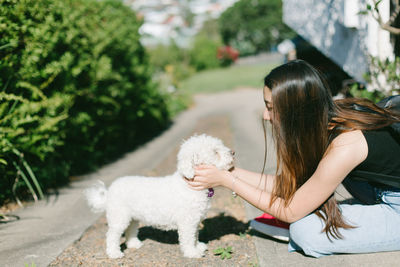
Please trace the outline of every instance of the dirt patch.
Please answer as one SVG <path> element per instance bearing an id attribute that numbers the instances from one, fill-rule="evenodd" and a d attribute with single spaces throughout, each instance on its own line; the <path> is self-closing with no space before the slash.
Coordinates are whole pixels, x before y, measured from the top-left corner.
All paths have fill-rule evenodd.
<path id="1" fill-rule="evenodd" d="M 105 253 L 105 236 L 107 229 L 107 223 L 104 215 L 83 234 L 81 238 L 69 247 L 48 266 L 222 266 L 258 266 L 255 247 L 249 234 L 247 234 L 248 228 L 243 201 L 239 198 L 233 198 L 229 190 L 222 188 L 216 188 L 207 217 L 202 223 L 199 234 L 199 240 L 206 243 L 208 247 L 205 257 L 198 259 L 188 259 L 183 257 L 178 245 L 178 236 L 176 231 L 163 231 L 144 225 L 139 230 L 139 239 L 143 241 L 143 246 L 139 249 L 127 249 L 123 237 L 121 247 L 125 254 L 123 259 L 108 259 Z M 227 146 L 233 147 L 233 138 L 231 132 L 229 118 L 225 116 L 216 116 L 199 121 L 193 133 L 205 133 L 222 139 Z M 146 175 L 158 176 L 173 173 L 176 169 L 176 155 L 180 147 L 176 147 L 172 153 L 154 170 L 149 171 Z M 225 247 L 232 246 L 232 259 L 223 259 L 213 254 L 213 250 Z"/>

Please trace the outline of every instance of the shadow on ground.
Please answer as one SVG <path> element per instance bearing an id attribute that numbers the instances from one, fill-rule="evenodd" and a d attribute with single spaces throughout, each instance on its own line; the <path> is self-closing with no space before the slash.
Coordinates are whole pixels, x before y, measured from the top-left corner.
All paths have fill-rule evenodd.
<path id="1" fill-rule="evenodd" d="M 232 234 L 237 235 L 243 234 L 248 231 L 249 224 L 238 220 L 232 216 L 228 216 L 223 213 L 218 214 L 220 215 L 214 217 L 205 219 L 202 223 L 203 225 L 199 232 L 199 241 L 207 243 L 212 240 L 216 240 L 226 235 Z M 165 231 L 161 230 L 148 226 L 144 226 L 139 229 L 138 238 L 143 241 L 143 240 L 150 239 L 161 243 L 172 244 L 179 244 L 177 230 Z M 125 244 L 123 244 L 122 249 L 126 248 Z"/>

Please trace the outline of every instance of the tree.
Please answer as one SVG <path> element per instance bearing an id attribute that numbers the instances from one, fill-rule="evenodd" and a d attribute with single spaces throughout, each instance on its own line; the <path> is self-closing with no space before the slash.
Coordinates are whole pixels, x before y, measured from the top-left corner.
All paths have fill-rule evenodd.
<path id="1" fill-rule="evenodd" d="M 367 9 L 366 13 L 368 13 L 377 21 L 381 28 L 388 31 L 392 34 L 396 35 L 400 35 L 400 28 L 393 25 L 398 17 L 400 13 L 400 0 L 391 0 L 392 6 L 393 6 L 393 10 L 389 18 L 386 22 L 383 21 L 380 10 L 379 9 L 379 4 L 383 1 L 381 0 L 372 0 L 373 5 L 369 4 L 367 4 Z"/>
<path id="2" fill-rule="evenodd" d="M 262 51 L 268 51 L 284 39 L 294 37 L 295 33 L 282 22 L 282 0 L 240 0 L 222 14 L 219 19 L 220 32 L 225 45 L 233 46 L 234 48 L 238 49 L 241 55 L 252 54 Z"/>

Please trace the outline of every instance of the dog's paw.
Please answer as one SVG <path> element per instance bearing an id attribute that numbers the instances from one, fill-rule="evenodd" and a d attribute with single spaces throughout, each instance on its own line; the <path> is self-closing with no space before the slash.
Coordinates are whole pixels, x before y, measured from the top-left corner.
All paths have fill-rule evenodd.
<path id="1" fill-rule="evenodd" d="M 124 253 L 118 250 L 112 251 L 107 250 L 107 254 L 109 258 L 114 258 L 112 259 L 121 258 L 124 256 Z"/>
<path id="2" fill-rule="evenodd" d="M 143 245 L 141 241 L 137 238 L 133 238 L 131 239 L 126 243 L 128 248 L 133 248 L 138 249 Z"/>
<path id="3" fill-rule="evenodd" d="M 200 258 L 204 256 L 204 250 L 199 249 L 196 247 L 197 248 L 187 249 L 183 252 L 184 256 L 184 257 L 191 258 Z"/>
<path id="4" fill-rule="evenodd" d="M 202 242 L 198 242 L 196 247 L 198 250 L 203 252 L 207 250 L 207 246 L 206 244 Z"/>

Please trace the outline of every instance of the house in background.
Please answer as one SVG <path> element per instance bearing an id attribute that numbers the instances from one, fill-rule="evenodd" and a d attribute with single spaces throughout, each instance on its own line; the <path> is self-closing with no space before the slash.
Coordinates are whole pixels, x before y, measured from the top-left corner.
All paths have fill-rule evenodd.
<path id="1" fill-rule="evenodd" d="M 394 58 L 394 52 L 395 42 L 388 31 L 381 29 L 376 21 L 369 15 L 362 15 L 358 12 L 366 10 L 367 0 L 283 0 L 283 21 L 322 54 L 345 72 L 347 75 L 360 82 L 364 81 L 363 75 L 368 71 L 368 55 L 376 56 L 382 59 L 389 58 Z M 384 22 L 388 20 L 390 15 L 390 0 L 384 0 L 378 5 Z"/>

